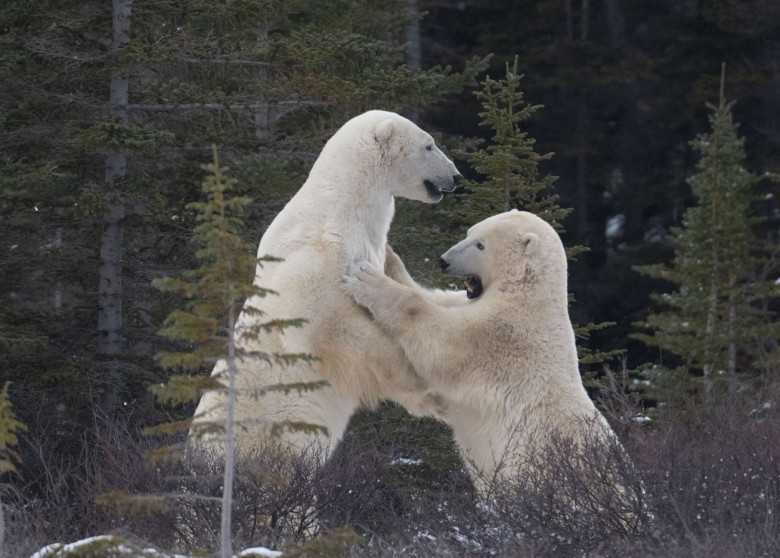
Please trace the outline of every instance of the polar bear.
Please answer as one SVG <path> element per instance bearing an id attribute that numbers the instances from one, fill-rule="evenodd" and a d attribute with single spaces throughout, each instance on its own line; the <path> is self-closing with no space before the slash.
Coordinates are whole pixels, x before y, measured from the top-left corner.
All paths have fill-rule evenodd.
<path id="1" fill-rule="evenodd" d="M 261 446 L 279 426 L 308 424 L 325 426 L 328 436 L 293 428 L 282 429 L 282 443 L 299 454 L 316 441 L 328 455 L 342 435 L 350 417 L 360 405 L 371 406 L 384 399 L 394 400 L 416 414 L 436 413 L 437 398 L 427 393 L 427 383 L 415 373 L 399 345 L 388 337 L 347 292 L 341 277 L 357 262 L 365 262 L 382 269 L 385 263 L 386 239 L 394 212 L 394 195 L 433 204 L 455 188 L 461 176 L 452 161 L 436 146 L 432 137 L 407 119 L 390 112 L 372 110 L 347 121 L 326 143 L 302 187 L 270 224 L 259 244 L 258 255 L 270 255 L 283 261 L 258 266 L 255 284 L 276 291 L 279 296 L 250 297 L 237 321 L 237 331 L 254 331 L 238 342 L 244 352 L 311 354 L 321 360 L 310 364 L 299 362 L 286 366 L 270 365 L 262 359 L 244 357 L 238 361 L 236 384 L 238 399 L 235 409 L 236 439 L 242 450 Z M 223 436 L 208 432 L 211 426 L 226 424 L 225 389 L 206 391 L 197 408 L 189 438 L 201 438 L 201 444 L 220 443 Z M 276 331 L 256 331 L 264 316 L 274 319 L 305 318 L 305 326 Z M 274 385 L 326 381 L 328 386 L 308 392 L 266 390 Z M 225 383 L 226 363 L 220 360 L 211 373 Z"/>
<path id="2" fill-rule="evenodd" d="M 433 391 L 442 395 L 446 412 L 442 418 L 451 425 L 457 442 L 475 481 L 518 478 L 529 461 L 530 454 L 560 435 L 581 445 L 592 439 L 595 426 L 596 439 L 612 442 L 614 434 L 587 394 L 579 374 L 575 338 L 568 314 L 567 263 L 564 247 L 556 231 L 542 219 L 530 213 L 514 210 L 491 217 L 469 228 L 466 238 L 441 256 L 441 266 L 447 274 L 468 277 L 466 292 L 425 290 L 413 283 L 397 257 L 392 262 L 390 278 L 371 265 L 358 266 L 344 279 L 355 300 L 370 311 L 379 326 L 403 347 L 405 354 Z"/>

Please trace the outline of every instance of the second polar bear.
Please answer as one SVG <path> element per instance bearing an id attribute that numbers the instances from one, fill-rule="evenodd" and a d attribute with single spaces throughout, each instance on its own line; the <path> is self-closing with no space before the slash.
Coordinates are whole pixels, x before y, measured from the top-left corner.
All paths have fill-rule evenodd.
<path id="1" fill-rule="evenodd" d="M 568 314 L 567 263 L 564 248 L 556 231 L 542 219 L 530 213 L 514 210 L 488 218 L 470 228 L 466 238 L 442 255 L 441 265 L 448 274 L 470 278 L 468 293 L 424 290 L 413 283 L 397 261 L 391 279 L 370 265 L 346 278 L 348 288 L 358 302 L 370 311 L 378 324 L 403 347 L 405 354 L 434 391 L 442 395 L 447 407 L 446 417 L 466 461 L 478 470 L 473 472 L 477 478 L 510 478 L 521 473 L 531 451 L 537 451 L 555 436 L 563 436 L 579 445 L 593 439 L 593 426 L 598 438 L 611 443 L 615 436 L 586 393 L 579 374 L 575 338 Z"/>
<path id="2" fill-rule="evenodd" d="M 382 269 L 385 263 L 386 239 L 394 211 L 394 195 L 434 204 L 455 187 L 460 176 L 452 161 L 438 149 L 430 135 L 405 118 L 390 112 L 373 110 L 349 120 L 328 140 L 304 184 L 273 221 L 261 238 L 258 253 L 283 259 L 258 269 L 256 283 L 279 294 L 248 299 L 237 323 L 237 330 L 253 333 L 238 344 L 245 353 L 254 351 L 272 355 L 282 353 L 306 353 L 321 359 L 316 363 L 271 366 L 261 358 L 244 357 L 238 362 L 236 382 L 238 397 L 235 414 L 238 442 L 245 450 L 263 443 L 278 426 L 322 425 L 329 430 L 325 438 L 299 428 L 284 429 L 282 444 L 299 453 L 315 441 L 323 442 L 327 454 L 341 437 L 351 415 L 361 405 L 372 405 L 383 399 L 392 399 L 418 415 L 435 412 L 436 397 L 427 395 L 427 384 L 414 371 L 399 345 L 383 332 L 345 290 L 342 278 L 350 267 L 363 260 Z M 193 431 L 208 431 L 210 427 L 224 423 L 226 413 L 224 389 L 205 392 L 195 413 Z M 307 323 L 299 329 L 260 331 L 264 319 L 307 319 Z M 305 393 L 283 392 L 273 387 L 277 384 L 305 383 L 325 380 L 329 386 Z M 219 361 L 212 375 L 224 378 L 225 361 Z M 221 437 L 210 433 L 205 441 L 219 444 Z"/>

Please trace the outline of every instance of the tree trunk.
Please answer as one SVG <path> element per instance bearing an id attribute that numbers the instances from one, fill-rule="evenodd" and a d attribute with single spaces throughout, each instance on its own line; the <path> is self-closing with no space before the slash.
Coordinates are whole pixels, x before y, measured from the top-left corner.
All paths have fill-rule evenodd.
<path id="1" fill-rule="evenodd" d="M 235 435 L 234 414 L 236 398 L 235 378 L 236 374 L 236 341 L 235 304 L 231 304 L 229 310 L 228 367 L 228 383 L 227 412 L 225 428 L 225 467 L 224 472 L 221 517 L 221 558 L 228 558 L 232 557 L 232 543 L 231 539 L 232 527 L 232 494 L 235 460 Z"/>
<path id="2" fill-rule="evenodd" d="M 715 370 L 714 369 L 714 355 L 712 349 L 712 338 L 716 334 L 717 326 L 717 309 L 718 297 L 717 280 L 713 273 L 711 280 L 711 285 L 709 299 L 710 304 L 707 315 L 706 327 L 705 354 L 705 362 L 702 367 L 703 373 L 705 400 L 709 400 L 712 396 Z M 713 250 L 713 265 L 716 257 L 714 249 Z"/>
<path id="3" fill-rule="evenodd" d="M 258 106 L 254 112 L 254 120 L 255 136 L 262 139 L 267 139 L 270 135 L 270 125 L 271 121 L 270 108 L 267 102 L 263 102 Z M 257 41 L 259 49 L 265 47 L 268 39 L 268 27 L 265 21 L 258 30 L 258 37 Z M 267 66 L 262 65 L 257 68 L 257 75 L 255 79 L 260 83 L 264 83 L 268 81 L 267 76 Z"/>
<path id="4" fill-rule="evenodd" d="M 589 0 L 582 0 L 581 4 L 580 27 L 580 39 L 585 42 L 588 38 L 589 30 Z"/>
<path id="5" fill-rule="evenodd" d="M 736 323 L 737 318 L 736 311 L 736 297 L 735 293 L 736 283 L 736 278 L 731 275 L 729 283 L 729 303 L 728 324 L 727 329 L 729 342 L 728 345 L 728 364 L 727 368 L 729 387 L 729 392 L 733 395 L 737 390 L 736 362 L 737 358 L 736 331 L 737 326 Z"/>
<path id="6" fill-rule="evenodd" d="M 589 127 L 588 108 L 583 93 L 578 94 L 576 113 L 576 135 L 578 143 L 576 147 L 576 177 L 575 181 L 577 205 L 576 213 L 577 219 L 577 238 L 580 243 L 586 244 L 589 237 L 589 214 L 588 209 L 589 193 L 587 187 L 587 157 L 589 134 Z"/>
<path id="7" fill-rule="evenodd" d="M 417 20 L 406 28 L 406 40 L 407 44 L 406 48 L 405 57 L 406 64 L 409 70 L 418 72 L 421 68 L 421 61 L 422 53 L 419 20 Z M 407 0 L 407 14 L 414 15 L 418 13 L 418 0 Z M 413 108 L 407 115 L 409 119 L 415 122 L 419 122 L 419 111 Z"/>
<path id="8" fill-rule="evenodd" d="M 119 188 L 121 181 L 126 176 L 127 156 L 123 151 L 116 150 L 107 153 L 105 165 L 105 194 L 110 204 L 103 217 L 104 228 L 101 240 L 100 256 L 102 264 L 99 273 L 98 351 L 105 356 L 118 356 L 122 349 L 122 272 L 124 204 Z M 128 76 L 121 69 L 115 71 L 110 83 L 109 109 L 112 117 L 123 124 L 127 124 L 128 88 Z M 128 43 L 133 0 L 113 0 L 113 31 L 112 52 L 116 53 L 122 45 Z M 107 389 L 105 405 L 109 413 L 115 408 L 122 381 L 117 364 L 113 362 L 108 365 L 106 381 Z"/>
<path id="9" fill-rule="evenodd" d="M 421 66 L 421 55 L 422 57 L 421 45 L 419 21 L 417 20 L 406 28 L 406 40 L 407 44 L 406 53 L 406 64 L 409 69 L 415 71 L 420 70 Z M 407 14 L 414 15 L 418 13 L 418 0 L 407 0 Z"/>
<path id="10" fill-rule="evenodd" d="M 611 48 L 616 49 L 622 46 L 625 42 L 625 20 L 620 8 L 620 0 L 605 0 L 606 19 L 608 27 L 609 37 L 609 43 Z"/>

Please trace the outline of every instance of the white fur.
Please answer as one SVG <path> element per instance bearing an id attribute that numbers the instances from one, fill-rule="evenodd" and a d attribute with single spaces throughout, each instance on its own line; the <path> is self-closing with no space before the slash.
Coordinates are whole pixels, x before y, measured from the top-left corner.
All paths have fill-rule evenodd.
<path id="1" fill-rule="evenodd" d="M 467 301 L 464 292 L 450 293 L 423 290 L 395 269 L 390 278 L 370 266 L 346 278 L 348 289 L 360 304 L 369 309 L 379 325 L 400 344 L 417 371 L 445 401 L 446 418 L 465 457 L 478 470 L 473 473 L 490 478 L 499 473 L 508 477 L 519 474 L 527 457 L 523 452 L 554 434 L 570 437 L 577 443 L 593 435 L 582 431 L 595 420 L 601 435 L 611 440 L 612 432 L 587 395 L 579 375 L 575 340 L 568 314 L 566 257 L 560 238 L 550 225 L 530 213 L 515 210 L 488 218 L 469 229 L 467 237 L 441 256 L 452 275 L 480 276 L 484 290 L 480 297 Z"/>
<path id="2" fill-rule="evenodd" d="M 435 399 L 427 394 L 427 383 L 416 374 L 401 350 L 348 295 L 341 277 L 358 262 L 384 267 L 387 234 L 394 212 L 393 195 L 434 203 L 441 199 L 441 190 L 452 191 L 459 175 L 453 163 L 434 144 L 432 137 L 398 114 L 373 110 L 350 120 L 327 142 L 303 186 L 268 227 L 260 242 L 258 254 L 283 258 L 283 262 L 258 266 L 256 284 L 278 291 L 278 296 L 248 299 L 245 306 L 260 309 L 268 319 L 304 318 L 309 321 L 302 328 L 261 334 L 257 340 L 242 342 L 241 349 L 280 353 L 307 353 L 320 358 L 321 362 L 273 368 L 257 358 L 240 361 L 237 378 L 238 398 L 236 418 L 240 425 L 237 435 L 243 448 L 261 443 L 273 422 L 298 421 L 326 426 L 329 435 L 323 440 L 310 433 L 286 431 L 283 439 L 294 449 L 302 449 L 317 439 L 330 450 L 341 437 L 349 418 L 359 405 L 372 405 L 383 399 L 393 399 L 416 413 L 434 412 Z M 224 392 L 214 391 L 204 394 L 196 412 L 194 427 L 225 421 Z M 254 399 L 251 392 L 276 383 L 308 382 L 326 380 L 330 386 L 309 393 L 270 393 Z M 244 310 L 238 320 L 238 327 L 250 329 L 264 320 Z M 216 365 L 213 374 L 224 378 L 225 362 Z"/>

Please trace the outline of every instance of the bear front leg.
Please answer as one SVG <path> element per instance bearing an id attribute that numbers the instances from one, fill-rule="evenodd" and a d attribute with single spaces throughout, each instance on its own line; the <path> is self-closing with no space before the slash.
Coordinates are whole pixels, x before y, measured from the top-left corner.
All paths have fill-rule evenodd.
<path id="1" fill-rule="evenodd" d="M 419 287 L 409 274 L 403 262 L 397 254 L 393 250 L 389 244 L 386 247 L 385 265 L 384 270 L 386 276 L 403 285 L 414 288 L 418 288 Z"/>
<path id="2" fill-rule="evenodd" d="M 385 271 L 385 275 L 400 284 L 415 290 L 420 295 L 432 304 L 444 307 L 448 307 L 459 306 L 467 304 L 468 300 L 464 291 L 449 291 L 438 289 L 431 289 L 423 287 L 417 283 L 409 274 L 403 262 L 400 258 L 392 249 L 390 245 L 386 245 Z"/>
<path id="3" fill-rule="evenodd" d="M 392 335 L 397 335 L 408 329 L 408 318 L 420 314 L 420 308 L 425 302 L 415 290 L 397 283 L 372 266 L 365 266 L 363 270 L 357 271 L 353 275 L 345 277 L 346 287 L 348 291 L 355 299 L 358 304 L 368 309 L 375 319 L 386 332 Z"/>

